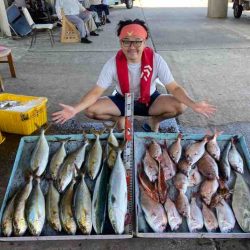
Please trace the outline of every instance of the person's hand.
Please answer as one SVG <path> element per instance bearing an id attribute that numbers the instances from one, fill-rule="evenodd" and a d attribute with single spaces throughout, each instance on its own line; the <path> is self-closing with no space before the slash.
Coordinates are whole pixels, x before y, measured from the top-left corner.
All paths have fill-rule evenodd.
<path id="1" fill-rule="evenodd" d="M 53 118 L 52 119 L 55 123 L 59 123 L 62 124 L 66 122 L 68 120 L 74 117 L 76 114 L 77 113 L 74 107 L 72 106 L 67 105 L 63 104 L 60 103 L 59 105 L 63 108 L 62 110 L 54 113 L 52 115 Z"/>
<path id="2" fill-rule="evenodd" d="M 208 118 L 210 118 L 216 111 L 216 107 L 210 104 L 205 101 L 200 101 L 202 102 L 197 102 L 191 107 L 193 111 L 194 111 L 203 115 Z"/>

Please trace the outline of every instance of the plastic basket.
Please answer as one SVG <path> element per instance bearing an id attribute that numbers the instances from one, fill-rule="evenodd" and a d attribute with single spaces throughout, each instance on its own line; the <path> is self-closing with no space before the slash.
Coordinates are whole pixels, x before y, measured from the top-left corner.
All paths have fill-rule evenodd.
<path id="1" fill-rule="evenodd" d="M 46 108 L 47 98 L 43 97 L 26 96 L 7 93 L 2 93 L 4 94 L 0 94 L 0 102 L 9 100 L 21 102 L 22 106 L 9 109 L 0 109 L 0 130 L 5 132 L 25 135 L 29 135 L 34 132 L 37 128 L 41 126 L 47 122 L 47 110 Z"/>

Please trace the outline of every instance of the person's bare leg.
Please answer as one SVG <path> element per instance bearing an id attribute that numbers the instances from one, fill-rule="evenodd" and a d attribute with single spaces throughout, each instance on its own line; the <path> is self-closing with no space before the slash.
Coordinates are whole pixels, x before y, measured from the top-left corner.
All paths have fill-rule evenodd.
<path id="1" fill-rule="evenodd" d="M 151 116 L 149 119 L 149 126 L 150 124 L 152 130 L 156 132 L 158 132 L 160 122 L 168 118 L 172 118 L 177 116 L 181 114 L 185 111 L 186 107 L 185 105 L 180 103 L 176 98 L 170 95 L 160 95 L 154 102 L 151 106 L 149 110 L 149 115 Z"/>

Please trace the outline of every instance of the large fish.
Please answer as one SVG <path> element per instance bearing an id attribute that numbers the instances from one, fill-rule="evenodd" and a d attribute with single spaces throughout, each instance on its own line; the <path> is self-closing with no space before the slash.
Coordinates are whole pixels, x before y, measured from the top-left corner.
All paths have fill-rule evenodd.
<path id="1" fill-rule="evenodd" d="M 210 205 L 212 197 L 216 192 L 219 186 L 217 179 L 212 179 L 214 180 L 204 180 L 204 181 L 201 185 L 200 190 L 200 194 L 204 202 L 208 205 Z"/>
<path id="2" fill-rule="evenodd" d="M 163 205 L 166 201 L 167 197 L 167 185 L 164 177 L 164 173 L 162 168 L 159 163 L 159 169 L 158 180 L 157 184 L 159 196 L 160 201 Z"/>
<path id="3" fill-rule="evenodd" d="M 145 216 L 145 218 L 147 222 L 154 232 L 158 233 L 162 233 L 166 228 L 168 222 L 167 217 L 167 215 L 163 207 L 160 203 L 158 203 L 149 197 L 146 192 L 142 189 L 140 189 L 140 197 L 141 207 Z"/>
<path id="4" fill-rule="evenodd" d="M 44 225 L 45 219 L 45 201 L 44 196 L 40 187 L 40 178 L 36 178 L 36 183 L 34 186 L 25 206 L 26 213 L 26 217 L 29 231 L 32 235 L 39 236 L 41 233 Z"/>
<path id="5" fill-rule="evenodd" d="M 59 192 L 63 192 L 72 180 L 74 176 L 76 176 L 77 173 L 75 172 L 79 171 L 85 159 L 85 157 L 86 149 L 89 144 L 88 140 L 85 139 L 85 143 L 73 152 L 68 155 L 62 165 L 58 173 L 57 183 Z"/>
<path id="6" fill-rule="evenodd" d="M 59 169 L 63 162 L 66 156 L 65 144 L 67 143 L 67 140 L 63 140 L 65 141 L 62 141 L 61 145 L 54 155 L 53 156 L 50 162 L 49 169 L 50 175 L 53 180 L 56 180 L 57 178 Z"/>
<path id="7" fill-rule="evenodd" d="M 234 228 L 235 224 L 235 218 L 233 212 L 231 208 L 228 204 L 223 198 L 216 206 L 216 210 L 219 227 L 221 232 L 223 233 L 227 233 L 231 231 Z"/>
<path id="8" fill-rule="evenodd" d="M 232 201 L 232 207 L 237 221 L 241 228 L 244 232 L 250 233 L 250 201 L 249 199 L 250 195 L 250 191 L 248 186 L 241 175 L 237 173 L 236 181 L 235 183 Z"/>
<path id="9" fill-rule="evenodd" d="M 221 160 L 220 159 L 220 152 L 221 154 L 220 148 L 217 142 L 217 137 L 222 133 L 224 132 L 221 131 L 215 131 L 214 135 L 213 136 L 207 143 L 206 148 L 208 153 L 217 161 Z"/>
<path id="10" fill-rule="evenodd" d="M 222 153 L 221 159 L 219 163 L 220 174 L 223 180 L 228 181 L 230 177 L 231 171 L 231 169 L 228 157 L 229 156 L 229 152 L 231 147 L 231 142 L 229 142 L 224 149 Z"/>
<path id="11" fill-rule="evenodd" d="M 181 156 L 182 150 L 181 140 L 183 136 L 181 135 L 183 134 L 179 133 L 176 141 L 170 146 L 169 150 L 169 154 L 171 158 L 174 162 L 176 165 L 179 161 Z"/>
<path id="12" fill-rule="evenodd" d="M 117 152 L 111 147 L 108 145 L 110 144 L 116 147 L 120 146 L 119 145 L 118 141 L 113 132 L 114 129 L 117 123 L 116 121 L 113 126 L 107 126 L 105 123 L 104 126 L 109 129 L 109 135 L 107 141 L 107 151 L 108 161 L 107 161 L 109 168 L 111 168 L 112 169 L 115 163 L 116 158 L 117 154 Z"/>
<path id="13" fill-rule="evenodd" d="M 165 181 L 169 180 L 170 179 L 174 176 L 176 175 L 176 166 L 175 164 L 170 157 L 168 152 L 167 149 L 166 140 L 165 143 L 163 147 L 162 148 L 162 158 L 160 164 L 163 170 Z"/>
<path id="14" fill-rule="evenodd" d="M 210 232 L 215 231 L 218 227 L 218 222 L 216 217 L 212 210 L 209 208 L 208 207 L 205 203 L 202 203 L 202 211 L 204 222 L 204 224 L 208 232 Z"/>
<path id="15" fill-rule="evenodd" d="M 157 163 L 152 157 L 149 153 L 148 149 L 146 149 L 146 152 L 144 157 L 142 161 L 143 162 L 143 166 L 144 170 L 145 173 L 151 182 L 155 182 L 158 177 L 158 165 Z"/>
<path id="16" fill-rule="evenodd" d="M 48 162 L 49 154 L 49 146 L 44 133 L 46 132 L 43 130 L 42 129 L 41 134 L 35 147 L 35 148 L 32 153 L 31 158 L 30 164 L 31 170 L 36 176 L 41 176 L 45 170 Z"/>
<path id="17" fill-rule="evenodd" d="M 166 203 L 165 201 L 164 207 L 167 213 L 168 222 L 172 231 L 177 230 L 182 223 L 182 218 L 178 212 L 178 211 L 173 201 L 169 198 L 167 198 Z"/>
<path id="18" fill-rule="evenodd" d="M 31 176 L 30 175 L 26 184 L 23 189 L 22 188 L 15 198 L 15 202 L 14 206 L 15 206 L 14 212 L 13 223 L 14 234 L 17 236 L 22 236 L 26 231 L 28 226 L 27 223 L 25 216 L 25 205 L 28 198 L 31 192 L 32 188 L 32 183 L 33 177 Z"/>
<path id="19" fill-rule="evenodd" d="M 14 206 L 16 194 L 14 194 L 12 198 L 11 198 L 6 206 L 3 214 L 1 223 L 2 229 L 2 231 L 3 235 L 8 237 L 12 234 L 13 230 L 13 222 L 14 210 Z"/>
<path id="20" fill-rule="evenodd" d="M 231 166 L 235 171 L 241 174 L 243 174 L 244 170 L 243 160 L 240 154 L 237 149 L 235 144 L 237 143 L 235 141 L 232 137 L 231 141 L 232 145 L 228 155 L 228 159 Z"/>
<path id="21" fill-rule="evenodd" d="M 106 215 L 107 205 L 108 191 L 108 187 L 109 173 L 108 169 L 109 165 L 106 159 L 103 163 L 102 169 L 100 174 L 97 178 L 93 194 L 92 207 L 92 220 L 94 229 L 97 234 L 102 234 L 104 226 Z"/>
<path id="22" fill-rule="evenodd" d="M 46 197 L 46 217 L 49 224 L 53 229 L 57 231 L 61 231 L 61 226 L 59 210 L 59 205 L 60 195 L 56 188 L 55 187 L 52 180 L 50 180 L 48 191 Z"/>
<path id="23" fill-rule="evenodd" d="M 113 170 L 112 170 L 109 182 L 108 205 L 108 212 L 110 221 L 114 230 L 116 234 L 121 234 L 125 231 L 124 230 L 125 219 L 127 211 L 127 192 L 126 171 L 121 156 L 122 151 L 120 147 L 117 153 L 117 157 Z"/>
<path id="24" fill-rule="evenodd" d="M 63 229 L 69 234 L 73 235 L 76 233 L 77 227 L 74 217 L 73 213 L 72 204 L 73 204 L 74 188 L 75 180 L 73 179 L 70 185 L 63 195 L 60 204 L 60 216 Z"/>
<path id="25" fill-rule="evenodd" d="M 198 169 L 202 174 L 204 176 L 209 179 L 219 179 L 219 175 L 218 166 L 215 160 L 207 153 L 205 153 L 201 159 L 197 162 Z"/>
<path id="26" fill-rule="evenodd" d="M 152 140 L 148 147 L 149 153 L 155 160 L 160 162 L 162 157 L 162 153 L 161 146 L 154 140 Z"/>
<path id="27" fill-rule="evenodd" d="M 205 136 L 203 140 L 199 142 L 192 143 L 192 144 L 188 146 L 185 152 L 185 156 L 188 163 L 189 161 L 190 165 L 191 165 L 195 164 L 203 155 L 205 152 L 205 146 L 208 140 L 207 136 Z"/>
<path id="28" fill-rule="evenodd" d="M 196 198 L 194 197 L 191 198 L 190 209 L 190 215 L 187 219 L 187 221 L 188 227 L 190 232 L 196 232 L 198 230 L 202 229 L 204 224 L 203 221 L 203 217 L 201 209 L 198 206 L 196 202 Z"/>
<path id="29" fill-rule="evenodd" d="M 179 193 L 175 202 L 176 207 L 180 215 L 181 214 L 183 216 L 188 218 L 190 215 L 190 205 L 187 197 L 183 191 L 184 190 L 179 190 Z"/>
<path id="30" fill-rule="evenodd" d="M 187 176 L 182 173 L 177 173 L 175 177 L 173 178 L 174 184 L 176 188 L 176 189 L 181 190 L 185 193 L 186 193 L 188 185 L 189 184 Z"/>
<path id="31" fill-rule="evenodd" d="M 188 186 L 191 187 L 199 185 L 202 181 L 202 177 L 200 173 L 199 172 L 197 167 L 196 167 L 192 169 L 191 169 L 190 173 L 188 177 Z"/>
<path id="32" fill-rule="evenodd" d="M 100 140 L 100 134 L 103 132 L 98 132 L 100 133 L 95 133 L 96 139 L 93 145 L 88 154 L 87 165 L 87 171 L 89 176 L 93 181 L 97 176 L 101 167 L 102 157 L 102 146 Z"/>
<path id="33" fill-rule="evenodd" d="M 75 209 L 75 216 L 77 224 L 83 234 L 90 234 L 92 229 L 92 218 L 91 199 L 91 195 L 89 190 L 85 182 L 84 175 L 85 174 L 81 174 L 81 179 L 77 186 L 75 193 L 74 199 Z"/>

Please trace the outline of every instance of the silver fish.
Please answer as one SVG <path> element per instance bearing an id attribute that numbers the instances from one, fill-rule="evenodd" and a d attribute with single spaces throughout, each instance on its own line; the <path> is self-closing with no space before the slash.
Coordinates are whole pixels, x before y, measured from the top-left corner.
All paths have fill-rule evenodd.
<path id="1" fill-rule="evenodd" d="M 92 229 L 92 220 L 91 201 L 91 195 L 87 186 L 84 179 L 84 175 L 82 173 L 81 179 L 82 180 L 78 183 L 74 198 L 75 208 L 75 216 L 78 227 L 79 227 L 83 234 L 90 234 Z"/>
<path id="2" fill-rule="evenodd" d="M 181 214 L 183 216 L 188 218 L 190 215 L 190 205 L 187 197 L 183 191 L 181 190 L 179 190 L 179 193 L 175 202 L 176 207 L 180 215 Z"/>
<path id="3" fill-rule="evenodd" d="M 96 135 L 95 133 L 96 139 L 92 147 L 89 152 L 87 162 L 87 170 L 89 177 L 93 180 L 96 178 L 101 166 L 102 158 L 102 146 L 100 140 L 100 134 L 96 133 Z"/>
<path id="4" fill-rule="evenodd" d="M 13 230 L 13 225 L 14 207 L 15 200 L 16 194 L 9 200 L 9 201 L 5 208 L 2 218 L 1 227 L 2 225 L 2 231 L 3 235 L 8 237 L 12 234 Z"/>
<path id="5" fill-rule="evenodd" d="M 231 166 L 235 171 L 241 174 L 245 173 L 244 172 L 244 169 L 243 160 L 235 145 L 235 139 L 234 141 L 233 137 L 231 141 L 232 145 L 228 155 L 228 159 Z"/>
<path id="6" fill-rule="evenodd" d="M 77 227 L 74 217 L 73 212 L 72 206 L 73 202 L 74 188 L 75 180 L 73 179 L 70 185 L 63 195 L 60 204 L 60 216 L 63 229 L 69 234 L 73 235 L 76 233 Z"/>
<path id="7" fill-rule="evenodd" d="M 222 153 L 221 159 L 219 163 L 219 167 L 222 179 L 226 181 L 228 181 L 230 177 L 231 171 L 230 163 L 229 162 L 228 157 L 231 146 L 231 142 L 229 142 L 224 149 Z"/>
<path id="8" fill-rule="evenodd" d="M 30 165 L 32 172 L 36 174 L 36 176 L 41 176 L 45 170 L 48 162 L 49 154 L 49 147 L 48 143 L 44 134 L 45 132 L 43 129 L 39 138 L 35 148 L 33 152 L 32 153 L 31 158 Z"/>
<path id="9" fill-rule="evenodd" d="M 208 140 L 209 139 L 205 136 L 203 140 L 199 142 L 196 142 L 188 146 L 188 147 L 185 152 L 185 155 L 186 159 L 190 164 L 191 165 L 195 164 L 203 155 L 205 152 L 205 146 Z"/>
<path id="10" fill-rule="evenodd" d="M 177 230 L 182 223 L 182 218 L 178 212 L 178 211 L 173 201 L 169 198 L 167 198 L 166 203 L 165 201 L 164 207 L 167 213 L 168 222 L 172 231 Z"/>
<path id="11" fill-rule="evenodd" d="M 204 202 L 208 205 L 210 205 L 212 197 L 216 192 L 219 186 L 217 179 L 212 179 L 214 180 L 205 180 L 201 185 L 200 190 L 200 194 Z"/>
<path id="12" fill-rule="evenodd" d="M 65 149 L 65 145 L 67 141 L 63 141 L 60 147 L 53 156 L 50 162 L 49 169 L 51 177 L 54 180 L 58 179 L 57 178 L 58 173 L 59 169 L 63 162 L 67 154 Z"/>
<path id="13" fill-rule="evenodd" d="M 188 177 L 188 187 L 191 187 L 199 185 L 202 181 L 202 177 L 200 173 L 199 172 L 197 167 L 196 167 L 192 169 L 191 169 L 190 173 Z"/>
<path id="14" fill-rule="evenodd" d="M 75 175 L 76 177 L 76 169 L 79 171 L 85 159 L 85 157 L 86 149 L 89 144 L 88 140 L 85 140 L 84 144 L 74 151 L 67 156 L 58 173 L 57 183 L 59 192 L 63 192 L 72 180 Z"/>
<path id="15" fill-rule="evenodd" d="M 60 195 L 56 188 L 55 187 L 52 180 L 50 182 L 48 191 L 46 197 L 46 217 L 49 224 L 53 229 L 57 231 L 61 231 L 61 225 L 59 211 L 59 205 Z"/>
<path id="16" fill-rule="evenodd" d="M 146 152 L 144 157 L 142 161 L 143 163 L 143 165 L 144 171 L 151 182 L 155 182 L 155 181 L 158 177 L 158 165 L 157 163 L 152 157 L 149 153 L 149 152 L 146 148 Z"/>
<path id="17" fill-rule="evenodd" d="M 28 224 L 28 228 L 31 234 L 37 236 L 41 234 L 44 225 L 45 219 L 45 201 L 44 196 L 40 187 L 40 179 L 36 179 L 36 183 L 35 186 L 34 186 L 25 206 L 27 223 Z"/>
<path id="18" fill-rule="evenodd" d="M 140 197 L 141 207 L 145 216 L 145 218 L 147 222 L 154 232 L 158 233 L 162 233 L 166 228 L 168 222 L 167 217 L 167 215 L 163 207 L 160 203 L 158 203 L 149 197 L 145 191 L 141 188 L 140 191 Z"/>
<path id="19" fill-rule="evenodd" d="M 109 180 L 108 206 L 108 212 L 110 221 L 114 230 L 116 234 L 122 234 L 124 231 L 125 218 L 127 211 L 127 192 L 126 171 L 121 156 L 122 151 L 123 150 L 119 149 L 117 154 L 117 158 Z"/>
<path id="20" fill-rule="evenodd" d="M 204 224 L 203 221 L 203 217 L 201 209 L 197 206 L 196 199 L 197 198 L 193 197 L 191 198 L 190 211 L 190 215 L 187 219 L 187 221 L 188 227 L 190 232 L 196 232 L 198 230 L 202 229 Z"/>
<path id="21" fill-rule="evenodd" d="M 237 173 L 236 181 L 235 183 L 232 201 L 232 207 L 237 221 L 244 232 L 250 233 L 250 201 L 249 199 L 250 195 L 250 191 L 248 186 L 241 175 Z"/>
<path id="22" fill-rule="evenodd" d="M 182 150 L 181 140 L 183 136 L 181 135 L 183 134 L 179 133 L 177 139 L 171 146 L 169 149 L 169 154 L 172 159 L 176 164 L 178 163 L 181 156 Z"/>
<path id="23" fill-rule="evenodd" d="M 165 181 L 169 180 L 170 179 L 174 176 L 176 175 L 176 171 L 177 171 L 175 163 L 174 163 L 169 155 L 168 151 L 167 150 L 167 145 L 165 140 L 165 144 L 162 148 L 162 158 L 160 164 L 160 165 L 163 170 Z"/>
<path id="24" fill-rule="evenodd" d="M 204 203 L 202 203 L 202 212 L 204 220 L 204 224 L 208 232 L 210 232 L 215 231 L 218 227 L 218 222 L 216 217 L 212 210 L 208 208 L 208 206 Z"/>
<path id="25" fill-rule="evenodd" d="M 215 160 L 219 161 L 220 157 L 220 152 L 221 154 L 220 148 L 217 142 L 217 137 L 222 133 L 223 133 L 222 131 L 218 132 L 220 131 L 215 131 L 214 135 L 213 136 L 207 143 L 206 147 L 207 151 Z"/>
<path id="26" fill-rule="evenodd" d="M 108 170 L 109 165 L 105 159 L 102 168 L 100 175 L 97 178 L 93 194 L 92 207 L 92 220 L 94 229 L 97 234 L 102 234 L 106 216 L 107 205 L 108 191 L 108 179 L 109 175 Z"/>
<path id="27" fill-rule="evenodd" d="M 29 178 L 26 184 L 22 190 L 18 193 L 15 199 L 15 205 L 14 203 L 15 209 L 14 213 L 13 224 L 14 234 L 17 236 L 22 236 L 26 231 L 28 226 L 26 221 L 25 214 L 25 207 L 26 201 L 28 198 L 31 192 L 32 188 L 32 183 L 33 177 L 31 176 L 29 176 Z"/>
<path id="28" fill-rule="evenodd" d="M 216 210 L 219 227 L 221 232 L 223 233 L 227 233 L 231 231 L 234 228 L 235 224 L 235 218 L 233 212 L 231 208 L 223 198 L 216 206 Z"/>

